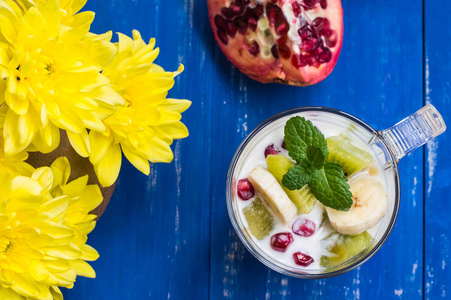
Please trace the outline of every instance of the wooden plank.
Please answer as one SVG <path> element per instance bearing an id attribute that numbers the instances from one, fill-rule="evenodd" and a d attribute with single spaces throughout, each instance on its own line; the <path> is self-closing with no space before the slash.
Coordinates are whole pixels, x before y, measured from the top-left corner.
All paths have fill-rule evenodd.
<path id="1" fill-rule="evenodd" d="M 335 70 L 326 80 L 312 87 L 300 88 L 272 84 L 262 85 L 247 78 L 231 65 L 217 47 L 215 48 L 214 91 L 212 143 L 212 174 L 218 178 L 212 180 L 211 253 L 211 275 L 210 292 L 211 298 L 244 299 L 316 299 L 320 297 L 335 299 L 401 298 L 406 299 L 418 299 L 422 297 L 422 270 L 423 226 L 422 221 L 423 199 L 423 156 L 420 150 L 403 159 L 400 165 L 402 196 L 399 218 L 390 238 L 380 251 L 359 269 L 335 278 L 316 280 L 303 280 L 290 278 L 269 270 L 245 250 L 235 233 L 228 219 L 224 193 L 227 170 L 235 150 L 244 137 L 263 120 L 278 112 L 298 106 L 319 105 L 334 107 L 356 115 L 378 129 L 387 128 L 422 106 L 422 38 L 417 34 L 422 32 L 422 1 L 416 0 L 408 3 L 398 2 L 388 4 L 384 1 L 343 1 L 345 16 L 345 33 L 343 50 Z"/>
<path id="2" fill-rule="evenodd" d="M 451 207 L 450 199 L 451 189 L 451 164 L 449 157 L 451 143 L 448 130 L 443 135 L 428 143 L 426 152 L 425 181 L 425 266 L 424 274 L 425 278 L 425 299 L 449 299 L 451 295 L 451 269 L 449 265 L 451 254 L 451 246 L 450 235 L 451 221 L 449 214 Z M 450 115 L 451 93 L 449 72 L 451 68 L 451 54 L 444 43 L 451 35 L 449 27 L 444 21 L 449 19 L 451 11 L 451 2 L 442 0 L 434 1 L 425 0 L 425 7 L 425 101 L 434 104 L 449 126 L 451 122 Z"/>
<path id="3" fill-rule="evenodd" d="M 92 29 L 96 33 L 112 30 L 131 35 L 131 29 L 139 29 L 147 42 L 153 36 L 161 50 L 156 62 L 169 71 L 176 70 L 180 62 L 187 68 L 176 80 L 174 87 L 168 95 L 175 98 L 187 98 L 193 100 L 193 105 L 183 116 L 183 120 L 190 130 L 190 138 L 173 143 L 174 163 L 152 165 L 150 174 L 147 178 L 128 163 L 124 163 L 117 188 L 111 203 L 95 230 L 89 237 L 89 243 L 97 249 L 101 256 L 93 265 L 97 273 L 97 279 L 78 278 L 74 289 L 67 292 L 66 299 L 206 299 L 208 295 L 209 267 L 210 178 L 210 122 L 211 100 L 209 94 L 211 87 L 210 77 L 204 74 L 212 74 L 212 65 L 204 62 L 211 61 L 210 44 L 204 38 L 211 33 L 207 21 L 206 3 L 197 2 L 195 6 L 193 0 L 180 1 L 172 0 L 146 1 L 116 1 L 90 0 L 86 9 L 96 11 L 96 19 Z M 202 77 L 202 85 L 195 81 Z M 194 23 L 194 19 L 205 21 Z"/>

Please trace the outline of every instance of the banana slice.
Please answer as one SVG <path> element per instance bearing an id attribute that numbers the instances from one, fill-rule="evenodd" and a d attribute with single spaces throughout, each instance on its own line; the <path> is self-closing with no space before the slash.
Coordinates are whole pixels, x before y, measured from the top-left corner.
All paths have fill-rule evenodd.
<path id="1" fill-rule="evenodd" d="M 353 204 L 349 211 L 339 211 L 326 207 L 330 222 L 333 228 L 340 233 L 344 234 L 355 235 L 359 234 L 375 226 L 385 214 L 387 209 L 387 196 L 385 188 L 381 183 L 367 174 L 353 176 L 349 181 L 350 189 L 353 196 Z"/>
<path id="2" fill-rule="evenodd" d="M 277 181 L 273 175 L 266 169 L 260 166 L 258 166 L 248 175 L 248 179 L 252 182 L 253 186 L 275 214 L 285 223 L 289 223 L 292 219 L 296 217 L 297 213 L 297 208 L 289 198 L 285 192 L 282 187 Z"/>

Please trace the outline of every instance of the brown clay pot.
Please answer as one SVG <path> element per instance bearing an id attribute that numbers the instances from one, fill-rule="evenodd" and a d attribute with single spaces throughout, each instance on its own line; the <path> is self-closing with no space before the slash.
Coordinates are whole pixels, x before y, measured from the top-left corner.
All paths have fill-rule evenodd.
<path id="1" fill-rule="evenodd" d="M 66 156 L 70 162 L 71 170 L 71 174 L 69 178 L 69 181 L 76 179 L 87 174 L 89 177 L 88 184 L 96 184 L 100 187 L 103 197 L 103 201 L 97 208 L 92 211 L 92 213 L 97 215 L 97 219 L 99 219 L 105 210 L 111 198 L 115 188 L 116 182 L 111 186 L 106 188 L 101 186 L 95 173 L 93 167 L 88 158 L 84 158 L 77 154 L 70 144 L 66 132 L 60 129 L 60 144 L 57 149 L 49 153 L 45 154 L 38 152 L 29 152 L 29 157 L 27 162 L 36 168 L 44 166 L 50 166 L 53 162 L 53 161 L 62 156 Z"/>

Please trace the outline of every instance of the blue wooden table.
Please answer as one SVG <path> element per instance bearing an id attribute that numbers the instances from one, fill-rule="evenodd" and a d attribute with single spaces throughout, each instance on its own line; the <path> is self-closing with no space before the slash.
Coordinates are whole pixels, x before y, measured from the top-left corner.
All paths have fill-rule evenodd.
<path id="1" fill-rule="evenodd" d="M 358 116 L 376 129 L 385 129 L 428 103 L 434 104 L 451 126 L 450 109 L 451 52 L 449 48 L 451 4 L 448 0 L 374 1 L 343 0 L 344 16 L 344 42 L 341 56 L 333 73 L 324 81 L 314 86 L 302 88 L 272 84 L 264 85 L 247 78 L 229 63 L 216 44 L 210 27 L 205 0 L 89 0 L 86 9 L 96 11 L 96 18 L 91 31 L 100 33 L 110 30 L 130 35 L 133 28 L 140 30 L 145 40 L 156 37 L 157 44 L 162 50 L 157 62 L 168 70 L 176 70 L 180 62 L 186 67 L 168 96 L 193 100 L 192 106 L 182 117 L 190 132 L 190 137 L 173 143 L 174 163 L 152 165 L 149 177 L 142 175 L 129 164 L 124 162 L 114 197 L 88 242 L 100 252 L 100 258 L 92 264 L 98 274 L 96 279 L 78 278 L 73 290 L 65 291 L 65 299 L 313 299 L 321 298 L 340 299 L 451 299 L 451 216 L 451 139 L 449 131 L 400 161 L 402 195 L 400 211 L 396 225 L 387 242 L 377 254 L 360 268 L 335 278 L 316 280 L 294 279 L 269 270 L 246 251 L 232 228 L 226 209 L 225 192 L 226 175 L 234 152 L 244 137 L 263 120 L 278 112 L 300 106 L 319 105 L 337 108 Z"/>

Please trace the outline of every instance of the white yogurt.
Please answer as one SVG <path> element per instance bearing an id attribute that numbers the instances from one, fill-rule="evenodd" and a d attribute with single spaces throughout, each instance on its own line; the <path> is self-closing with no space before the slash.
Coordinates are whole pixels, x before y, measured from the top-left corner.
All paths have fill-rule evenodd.
<path id="1" fill-rule="evenodd" d="M 325 213 L 325 207 L 318 201 L 311 213 L 297 216 L 314 221 L 316 229 L 313 235 L 308 237 L 304 237 L 294 234 L 291 227 L 296 218 L 289 224 L 284 224 L 271 210 L 266 204 L 266 206 L 273 216 L 275 223 L 274 229 L 264 239 L 259 240 L 250 234 L 255 244 L 268 255 L 280 262 L 291 267 L 296 267 L 300 269 L 321 269 L 320 262 L 321 255 L 331 255 L 327 250 L 328 246 L 334 244 L 334 240 L 330 238 L 325 241 L 323 240 L 337 232 L 331 226 Z M 266 160 L 264 156 L 264 152 L 266 147 L 273 144 L 275 148 L 281 150 L 281 154 L 288 158 L 288 151 L 281 147 L 284 135 L 284 126 L 281 126 L 271 131 L 258 141 L 248 153 L 246 153 L 247 159 L 244 161 L 238 174 L 237 180 L 247 178 L 248 175 L 255 167 L 260 166 L 267 168 Z M 270 242 L 271 236 L 281 232 L 288 232 L 292 233 L 294 240 L 288 247 L 286 252 L 280 252 L 272 249 Z M 318 121 L 311 121 L 326 137 L 339 135 L 344 132 L 343 128 Z M 293 258 L 294 252 L 301 252 L 310 256 L 314 259 L 313 263 L 306 267 L 296 265 Z M 250 233 L 246 220 L 243 214 L 243 210 L 246 206 L 250 205 L 255 198 L 247 201 L 244 201 L 238 198 L 237 204 L 241 221 Z M 349 136 L 350 140 L 353 144 L 376 157 L 369 146 L 351 133 Z M 379 168 L 379 172 L 374 177 L 386 187 L 385 181 Z M 381 222 L 367 231 L 374 237 L 379 227 Z M 287 116 L 284 123 L 288 120 Z"/>

